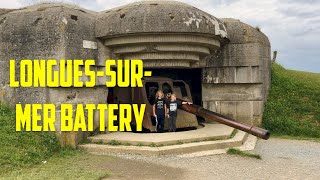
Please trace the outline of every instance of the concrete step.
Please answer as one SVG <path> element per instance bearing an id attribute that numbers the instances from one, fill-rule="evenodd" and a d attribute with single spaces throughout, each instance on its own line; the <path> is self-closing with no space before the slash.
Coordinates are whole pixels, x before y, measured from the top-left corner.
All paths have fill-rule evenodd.
<path id="1" fill-rule="evenodd" d="M 181 157 L 198 157 L 214 155 L 218 154 L 222 154 L 227 153 L 227 152 L 230 147 L 229 148 L 219 149 L 210 150 L 206 151 L 202 151 L 191 153 L 183 154 L 177 156 Z M 231 148 L 235 148 L 238 149 L 242 151 L 249 151 L 254 149 L 257 141 L 257 137 L 256 137 L 252 135 L 248 135 L 247 139 L 246 140 L 241 146 L 233 147 Z"/>
<path id="2" fill-rule="evenodd" d="M 233 133 L 235 129 L 231 127 L 221 124 L 211 124 L 205 123 L 204 127 L 196 130 L 176 132 L 172 133 L 144 133 L 122 132 L 117 132 L 105 134 L 96 135 L 88 138 L 92 143 L 107 144 L 112 141 L 115 141 L 122 144 L 139 145 L 173 145 L 185 143 L 214 140 L 222 140 L 231 138 L 234 134 Z"/>
<path id="3" fill-rule="evenodd" d="M 176 155 L 187 154 L 205 151 L 208 151 L 216 149 L 224 149 L 234 147 L 238 147 L 242 145 L 246 141 L 248 134 L 242 131 L 237 131 L 234 137 L 228 139 L 208 141 L 196 142 L 186 143 L 182 144 L 170 145 L 158 147 L 142 146 L 137 146 L 131 145 L 133 146 L 118 145 L 118 146 L 102 144 L 90 144 L 78 145 L 87 151 L 87 152 L 100 155 L 115 154 L 129 154 L 150 155 L 154 156 L 167 155 Z"/>

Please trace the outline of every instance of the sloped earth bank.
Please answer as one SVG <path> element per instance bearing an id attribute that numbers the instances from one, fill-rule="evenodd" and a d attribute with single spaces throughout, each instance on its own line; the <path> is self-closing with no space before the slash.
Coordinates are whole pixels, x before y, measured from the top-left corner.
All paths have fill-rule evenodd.
<path id="1" fill-rule="evenodd" d="M 301 179 L 320 179 L 320 143 L 300 140 L 292 140 L 271 138 L 269 141 L 259 140 L 256 147 L 252 152 L 261 155 L 262 160 L 251 158 L 225 154 L 209 156 L 188 158 L 172 157 L 149 157 L 134 155 L 121 155 L 120 158 L 131 159 L 135 159 L 143 162 L 154 163 L 161 165 L 166 166 L 166 169 L 159 169 L 156 171 L 160 174 L 151 179 L 168 179 L 172 178 L 185 179 L 250 179 Z M 170 175 L 166 177 L 162 175 L 170 166 L 177 176 Z M 145 176 L 144 179 L 149 179 L 151 176 Z M 171 174 L 173 171 L 168 171 L 167 175 Z M 182 168 L 183 173 L 180 172 Z"/>

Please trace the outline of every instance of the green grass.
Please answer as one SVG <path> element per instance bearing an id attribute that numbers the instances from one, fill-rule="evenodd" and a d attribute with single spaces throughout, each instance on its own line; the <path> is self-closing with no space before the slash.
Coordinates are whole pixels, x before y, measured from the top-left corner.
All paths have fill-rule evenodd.
<path id="1" fill-rule="evenodd" d="M 270 90 L 263 117 L 263 121 L 262 123 L 263 127 L 271 131 L 271 133 L 281 136 L 292 136 L 310 138 L 320 138 L 320 73 L 313 73 L 289 70 L 284 68 L 278 64 L 272 64 L 272 85 Z"/>
<path id="2" fill-rule="evenodd" d="M 227 152 L 227 154 L 235 155 L 239 155 L 243 157 L 249 157 L 259 159 L 261 159 L 261 156 L 257 154 L 253 154 L 248 152 L 245 152 L 235 148 L 229 148 Z"/>
<path id="3" fill-rule="evenodd" d="M 294 136 L 284 135 L 276 134 L 272 134 L 272 137 L 284 139 L 295 140 L 303 140 L 316 142 L 320 142 L 320 138 L 316 138 L 303 136 Z"/>
<path id="4" fill-rule="evenodd" d="M 115 140 L 112 140 L 110 141 L 106 144 L 116 146 L 121 145 L 123 144 L 119 141 Z"/>
<path id="5" fill-rule="evenodd" d="M 48 179 L 46 178 L 55 179 L 100 179 L 108 176 L 108 172 L 102 170 L 98 170 L 92 167 L 95 163 L 102 159 L 105 161 L 111 157 L 103 156 L 104 157 L 90 155 L 76 149 L 70 148 L 62 148 L 59 143 L 54 133 L 46 132 L 15 132 L 15 114 L 13 109 L 6 105 L 0 104 L 0 179 L 4 178 L 7 179 Z"/>
<path id="6" fill-rule="evenodd" d="M 100 141 L 94 142 L 97 144 L 104 144 L 103 140 L 98 140 Z"/>
<path id="7" fill-rule="evenodd" d="M 154 143 L 152 143 L 147 146 L 151 147 L 156 147 L 158 146 Z"/>
<path id="8" fill-rule="evenodd" d="M 42 162 L 48 160 L 52 155 L 57 154 L 64 154 L 69 152 L 67 151 L 74 151 L 73 149 L 65 148 L 61 148 L 59 143 L 57 139 L 53 133 L 47 132 L 15 132 L 15 114 L 13 109 L 6 105 L 0 104 L 0 168 L 0 175 L 4 172 L 12 170 L 17 168 L 28 167 Z"/>
<path id="9" fill-rule="evenodd" d="M 81 152 L 70 156 L 66 156 L 62 158 L 58 156 L 55 156 L 45 161 L 40 164 L 27 168 L 17 169 L 19 170 L 10 171 L 2 175 L 3 179 L 22 179 L 26 180 L 47 179 L 100 179 L 108 177 L 111 173 L 105 170 L 99 166 L 111 160 L 112 157 L 108 156 L 89 155 L 85 153 Z"/>
<path id="10" fill-rule="evenodd" d="M 184 142 L 180 140 L 178 140 L 176 144 L 180 145 L 183 144 L 184 144 Z"/>
<path id="11" fill-rule="evenodd" d="M 236 129 L 234 129 L 231 134 L 230 133 L 229 139 L 233 138 L 237 133 L 239 131 Z"/>
<path id="12" fill-rule="evenodd" d="M 135 146 L 145 146 L 143 143 L 139 143 Z"/>

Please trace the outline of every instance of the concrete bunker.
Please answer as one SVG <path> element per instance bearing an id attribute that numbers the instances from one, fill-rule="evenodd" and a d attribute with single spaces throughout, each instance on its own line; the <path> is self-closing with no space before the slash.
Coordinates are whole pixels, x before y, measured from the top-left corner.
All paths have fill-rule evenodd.
<path id="1" fill-rule="evenodd" d="M 12 104 L 23 103 L 51 103 L 58 105 L 64 102 L 74 104 L 81 103 L 85 104 L 92 103 L 107 103 L 108 90 L 103 83 L 104 79 L 100 78 L 95 88 L 21 88 L 13 89 L 8 86 L 9 78 L 9 59 L 21 60 L 32 56 L 44 59 L 73 59 L 77 57 L 84 59 L 95 59 L 97 71 L 104 68 L 106 59 L 142 59 L 147 69 L 153 70 L 154 75 L 175 80 L 184 80 L 191 88 L 192 100 L 207 109 L 236 119 L 249 124 L 260 125 L 264 106 L 270 84 L 270 43 L 266 35 L 257 29 L 238 20 L 232 19 L 219 19 L 203 11 L 184 3 L 173 1 L 140 1 L 99 13 L 63 4 L 42 4 L 15 10 L 0 10 L 0 38 L 2 53 L 0 53 L 0 81 L 1 93 L 0 100 Z M 87 133 L 58 133 L 62 143 L 76 145 Z M 127 90 L 118 90 L 114 88 L 113 93 Z M 100 117 L 96 113 L 94 119 Z M 174 84 L 170 87 L 174 89 Z"/>

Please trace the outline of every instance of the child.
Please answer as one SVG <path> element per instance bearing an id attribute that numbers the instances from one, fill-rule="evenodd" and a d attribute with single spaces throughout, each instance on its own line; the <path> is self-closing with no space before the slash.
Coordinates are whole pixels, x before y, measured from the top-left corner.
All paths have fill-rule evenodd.
<path id="1" fill-rule="evenodd" d="M 165 101 L 163 92 L 160 90 L 158 90 L 156 94 L 156 98 L 154 102 L 153 109 L 153 114 L 157 119 L 158 123 L 157 124 L 157 132 L 161 132 L 160 133 L 164 132 L 165 114 L 167 111 L 167 107 Z"/>
<path id="2" fill-rule="evenodd" d="M 178 107 L 182 105 L 183 104 L 193 104 L 190 102 L 184 102 L 178 101 L 176 100 L 176 96 L 175 94 L 171 94 L 171 99 L 168 103 L 168 110 L 167 114 L 168 112 L 169 122 L 169 132 L 175 132 L 176 130 L 176 125 L 177 111 Z"/>

